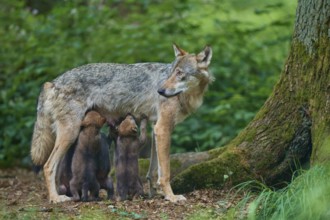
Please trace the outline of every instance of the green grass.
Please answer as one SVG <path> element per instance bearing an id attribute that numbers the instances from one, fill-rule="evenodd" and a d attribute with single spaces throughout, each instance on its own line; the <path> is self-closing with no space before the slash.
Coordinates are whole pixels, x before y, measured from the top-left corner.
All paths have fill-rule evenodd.
<path id="1" fill-rule="evenodd" d="M 330 199 L 330 171 L 329 167 L 321 166 L 316 166 L 307 171 L 298 171 L 299 176 L 298 176 L 286 187 L 276 191 L 260 183 L 255 184 L 255 182 L 247 184 L 243 187 L 259 187 L 261 192 L 251 201 L 252 196 L 250 194 L 241 200 L 241 204 L 236 208 L 246 206 L 247 208 L 247 218 L 252 220 L 257 219 L 272 219 L 276 220 L 297 219 L 330 219 L 330 213 L 329 209 Z"/>
<path id="2" fill-rule="evenodd" d="M 242 219 L 257 220 L 261 219 L 274 220 L 278 220 L 325 219 L 330 219 L 330 166 L 316 166 L 307 171 L 301 170 L 297 171 L 298 176 L 286 187 L 279 190 L 275 190 L 266 186 L 262 183 L 254 181 L 246 182 L 239 185 L 233 189 L 238 192 L 236 193 L 245 192 L 245 195 L 236 206 L 226 211 L 225 215 L 222 213 L 218 215 L 223 219 Z M 195 219 L 199 216 L 202 216 L 202 219 L 207 219 L 211 217 L 216 220 L 214 213 L 209 210 L 202 211 L 200 210 L 192 215 L 191 214 L 191 219 Z"/>

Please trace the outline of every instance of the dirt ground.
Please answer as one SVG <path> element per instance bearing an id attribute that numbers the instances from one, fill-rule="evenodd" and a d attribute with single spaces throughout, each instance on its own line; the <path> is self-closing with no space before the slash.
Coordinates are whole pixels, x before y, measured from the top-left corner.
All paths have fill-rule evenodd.
<path id="1" fill-rule="evenodd" d="M 228 209 L 237 203 L 238 199 L 233 192 L 229 192 L 225 190 L 197 190 L 184 195 L 188 200 L 185 202 L 174 204 L 164 200 L 161 196 L 157 196 L 151 199 L 147 198 L 131 201 L 118 202 L 105 199 L 105 192 L 101 193 L 102 201 L 92 202 L 67 202 L 59 204 L 50 204 L 47 198 L 47 194 L 42 172 L 38 176 L 29 170 L 23 169 L 2 169 L 0 172 L 0 219 L 197 219 L 198 213 L 208 213 L 206 216 L 220 219 Z"/>

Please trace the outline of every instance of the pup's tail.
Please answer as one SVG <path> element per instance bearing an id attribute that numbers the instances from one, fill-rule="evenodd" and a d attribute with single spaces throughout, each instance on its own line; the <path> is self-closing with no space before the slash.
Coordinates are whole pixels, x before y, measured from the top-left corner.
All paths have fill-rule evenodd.
<path id="1" fill-rule="evenodd" d="M 31 146 L 31 157 L 32 161 L 36 167 L 40 167 L 44 165 L 48 159 L 53 149 L 55 142 L 55 135 L 52 131 L 51 124 L 52 126 L 52 120 L 48 109 L 51 109 L 51 106 L 47 106 L 47 104 L 51 103 L 51 99 L 54 93 L 54 87 L 53 83 L 47 82 L 44 85 L 39 97 L 37 111 L 37 118 L 34 127 Z"/>

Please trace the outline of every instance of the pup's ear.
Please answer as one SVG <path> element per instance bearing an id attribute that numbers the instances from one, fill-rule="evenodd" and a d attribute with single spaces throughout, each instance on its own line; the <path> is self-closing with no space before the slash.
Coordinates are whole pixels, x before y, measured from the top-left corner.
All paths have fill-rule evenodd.
<path id="1" fill-rule="evenodd" d="M 97 117 L 95 117 L 95 113 L 94 111 L 90 111 L 86 113 L 85 116 L 81 122 L 80 126 L 83 127 L 87 127 L 91 125 L 92 125 L 93 121 L 93 120 L 97 120 Z"/>
<path id="2" fill-rule="evenodd" d="M 189 53 L 184 50 L 180 48 L 174 43 L 173 42 L 173 46 L 174 52 L 176 57 L 180 56 L 184 56 L 185 55 Z"/>
<path id="3" fill-rule="evenodd" d="M 88 122 L 90 121 L 84 120 L 83 120 L 80 125 L 80 127 L 88 127 L 90 123 Z"/>
<path id="4" fill-rule="evenodd" d="M 99 124 L 101 127 L 106 123 L 106 119 L 104 117 L 100 116 L 99 123 Z"/>
<path id="5" fill-rule="evenodd" d="M 197 57 L 198 64 L 200 67 L 204 67 L 204 68 L 208 67 L 211 61 L 212 55 L 212 51 L 211 47 L 207 46 L 206 46 L 203 51 L 198 54 Z"/>

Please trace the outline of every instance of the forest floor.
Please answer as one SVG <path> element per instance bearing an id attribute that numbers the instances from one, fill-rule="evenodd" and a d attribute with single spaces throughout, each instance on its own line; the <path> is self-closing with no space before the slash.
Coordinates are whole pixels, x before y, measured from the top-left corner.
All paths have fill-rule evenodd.
<path id="1" fill-rule="evenodd" d="M 52 204 L 48 202 L 45 184 L 43 177 L 42 172 L 38 175 L 29 170 L 16 168 L 14 169 L 4 169 L 0 170 L 0 219 L 199 219 L 204 218 L 221 219 L 230 208 L 237 204 L 240 198 L 233 191 L 225 190 L 197 190 L 184 195 L 188 201 L 174 204 L 164 200 L 161 196 L 157 196 L 151 199 L 145 198 L 132 201 L 128 201 L 118 202 L 109 200 L 105 200 L 105 192 L 101 193 L 102 201 L 92 202 L 68 202 L 57 204 Z"/>

